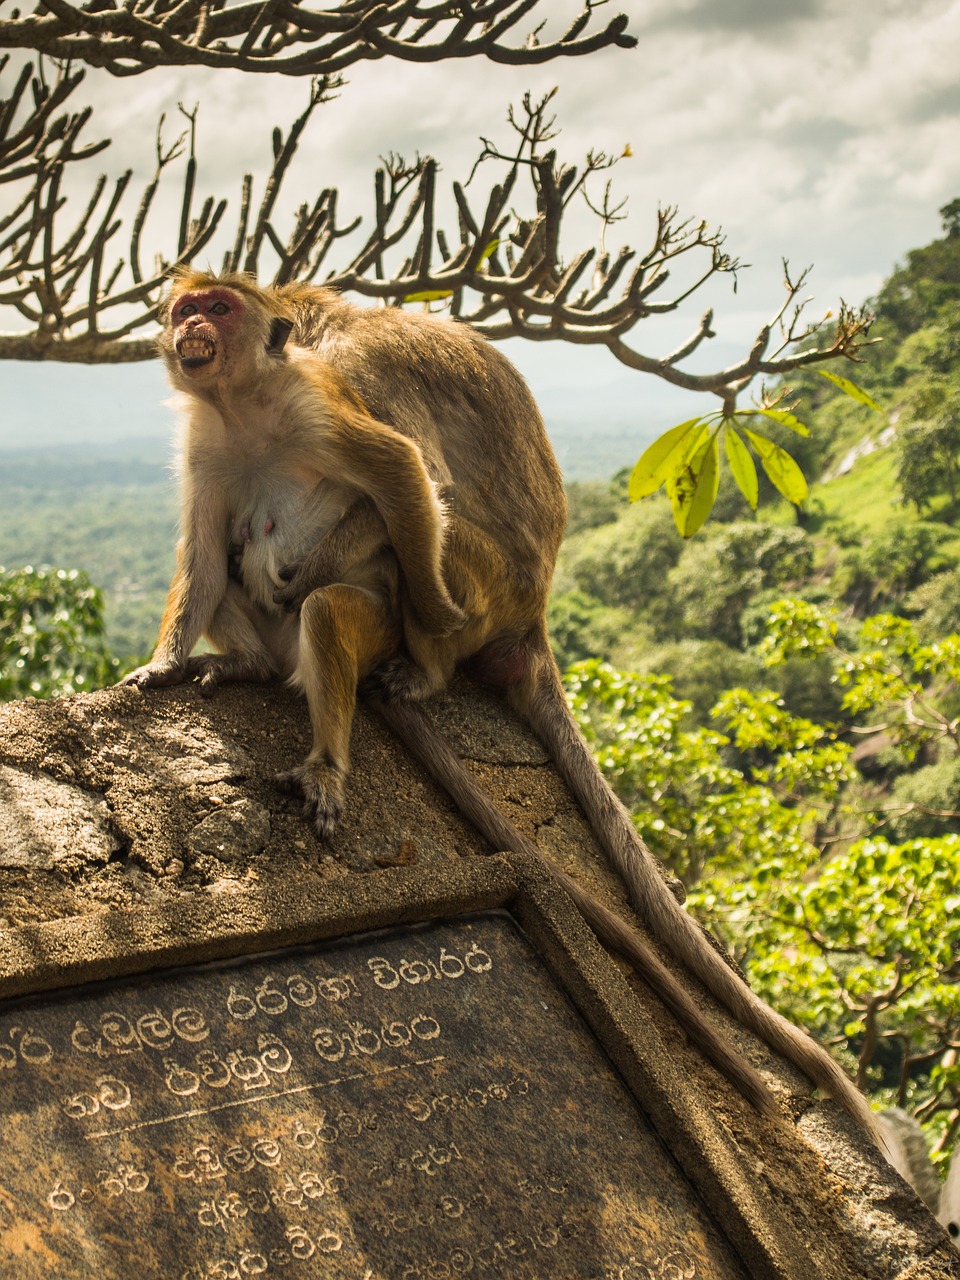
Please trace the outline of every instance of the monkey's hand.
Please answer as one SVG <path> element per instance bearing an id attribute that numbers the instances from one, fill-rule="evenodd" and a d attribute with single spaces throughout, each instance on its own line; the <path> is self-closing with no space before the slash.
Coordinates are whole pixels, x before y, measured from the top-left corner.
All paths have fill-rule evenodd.
<path id="1" fill-rule="evenodd" d="M 182 683 L 187 679 L 187 670 L 184 665 L 161 660 L 154 660 L 128 674 L 118 683 L 122 686 L 128 686 L 142 689 L 166 687 Z"/>
<path id="2" fill-rule="evenodd" d="M 128 674 L 119 683 L 123 686 L 130 686 L 142 689 L 167 687 L 191 681 L 198 681 L 201 696 L 210 697 L 221 684 L 238 681 L 267 682 L 274 674 L 268 660 L 261 655 L 242 652 L 224 653 L 204 653 L 190 657 L 185 664 L 177 664 L 167 661 L 153 661 Z"/>
<path id="3" fill-rule="evenodd" d="M 335 577 L 314 570 L 312 557 L 308 557 L 301 562 L 284 566 L 279 569 L 279 575 L 285 585 L 274 590 L 273 595 L 274 603 L 281 606 L 288 613 L 299 614 L 305 601 L 313 590 L 335 581 Z"/>

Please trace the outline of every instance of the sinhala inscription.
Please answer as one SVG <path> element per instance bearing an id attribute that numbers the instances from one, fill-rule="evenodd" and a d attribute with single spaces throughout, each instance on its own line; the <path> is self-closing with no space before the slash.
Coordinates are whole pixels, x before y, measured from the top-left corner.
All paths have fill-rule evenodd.
<path id="1" fill-rule="evenodd" d="M 4 1135 L 0 1198 L 0 1270 L 24 1280 L 94 1276 L 99 1280 L 243 1280 L 257 1275 L 286 1280 L 449 1280 L 503 1276 L 515 1280 L 721 1280 L 744 1276 L 739 1265 L 581 1019 L 508 916 L 492 914 L 109 984 L 8 1006 L 0 1012 L 0 1095 Z"/>

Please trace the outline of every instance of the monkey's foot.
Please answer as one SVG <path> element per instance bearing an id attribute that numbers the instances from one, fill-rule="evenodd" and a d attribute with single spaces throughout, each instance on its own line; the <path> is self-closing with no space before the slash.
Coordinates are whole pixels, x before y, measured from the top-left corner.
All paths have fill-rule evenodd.
<path id="1" fill-rule="evenodd" d="M 342 815 L 345 789 L 345 772 L 337 766 L 327 763 L 312 763 L 308 761 L 295 769 L 275 776 L 275 783 L 280 790 L 288 794 L 297 795 L 303 797 L 303 815 L 314 827 L 320 840 L 327 840 L 332 836 Z"/>
<path id="2" fill-rule="evenodd" d="M 363 687 L 381 698 L 384 702 L 395 701 L 422 701 L 436 691 L 436 687 L 423 669 L 405 657 L 397 656 L 386 661 L 376 668 L 363 683 Z"/>

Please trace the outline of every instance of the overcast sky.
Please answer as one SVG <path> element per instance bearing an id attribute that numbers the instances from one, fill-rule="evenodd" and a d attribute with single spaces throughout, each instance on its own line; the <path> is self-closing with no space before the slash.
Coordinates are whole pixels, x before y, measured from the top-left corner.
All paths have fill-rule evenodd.
<path id="1" fill-rule="evenodd" d="M 319 108 L 305 134 L 288 193 L 288 208 L 325 185 L 340 187 L 342 210 L 367 213 L 377 157 L 390 152 L 434 154 L 448 179 L 467 177 L 481 135 L 507 143 L 506 108 L 528 89 L 540 94 L 556 84 L 560 155 L 578 162 L 589 147 L 634 153 L 613 171 L 615 191 L 628 198 L 629 218 L 614 229 L 614 238 L 643 249 L 650 240 L 658 204 L 677 204 L 687 216 L 724 228 L 728 250 L 750 265 L 735 295 L 728 285 L 688 304 L 682 327 L 690 331 L 708 301 L 716 306 L 718 331 L 709 363 L 719 365 L 745 349 L 756 330 L 781 301 L 781 257 L 797 267 L 813 264 L 814 311 L 867 298 L 907 250 L 940 234 L 939 208 L 960 193 L 960 0 L 618 0 L 597 16 L 627 11 L 640 46 L 521 69 L 475 61 L 422 66 L 383 61 L 355 67 L 339 100 Z M 269 165 L 271 125 L 287 126 L 304 107 L 309 84 L 302 79 L 172 70 L 119 81 L 90 70 L 85 88 L 97 109 L 88 136 L 113 135 L 114 145 L 92 163 L 114 177 L 130 164 L 145 181 L 152 166 L 152 140 L 158 115 L 200 100 L 198 190 L 236 197 L 243 171 L 263 175 Z M 5 363 L 0 370 L 6 407 L 0 410 L 0 445 L 42 442 L 50 420 L 68 415 L 80 441 L 100 434 L 97 405 L 101 387 L 110 386 L 110 435 L 164 430 L 163 387 L 157 366 L 97 370 Z M 510 343 L 508 349 L 550 412 L 635 415 L 642 434 L 676 421 L 674 400 L 652 379 L 628 371 L 604 354 L 566 346 Z M 649 319 L 632 339 L 653 355 L 675 346 L 678 330 Z M 544 14 L 579 8 L 566 0 L 544 0 Z"/>

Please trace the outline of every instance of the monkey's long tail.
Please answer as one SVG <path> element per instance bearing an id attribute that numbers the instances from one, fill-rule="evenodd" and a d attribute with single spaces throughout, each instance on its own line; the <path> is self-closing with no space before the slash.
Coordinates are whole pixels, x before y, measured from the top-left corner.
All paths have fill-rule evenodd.
<path id="1" fill-rule="evenodd" d="M 681 960 L 738 1022 L 754 1032 L 858 1120 L 882 1150 L 886 1150 L 885 1139 L 867 1101 L 831 1056 L 813 1039 L 765 1004 L 722 958 L 670 892 L 652 856 L 632 824 L 627 813 L 602 776 L 566 702 L 559 671 L 544 640 L 543 649 L 534 648 L 529 678 L 507 691 L 510 702 L 524 715 L 547 749 L 587 817 L 594 832 L 622 880 L 637 911 L 659 943 Z"/>
<path id="2" fill-rule="evenodd" d="M 433 778 L 446 790 L 462 814 L 476 827 L 495 850 L 525 854 L 536 859 L 566 891 L 602 944 L 621 955 L 634 969 L 673 1014 L 694 1045 L 720 1071 L 759 1113 L 778 1114 L 776 1102 L 761 1076 L 714 1027 L 641 935 L 584 889 L 521 834 L 495 806 L 446 741 L 416 704 L 370 698 L 368 702 Z"/>

